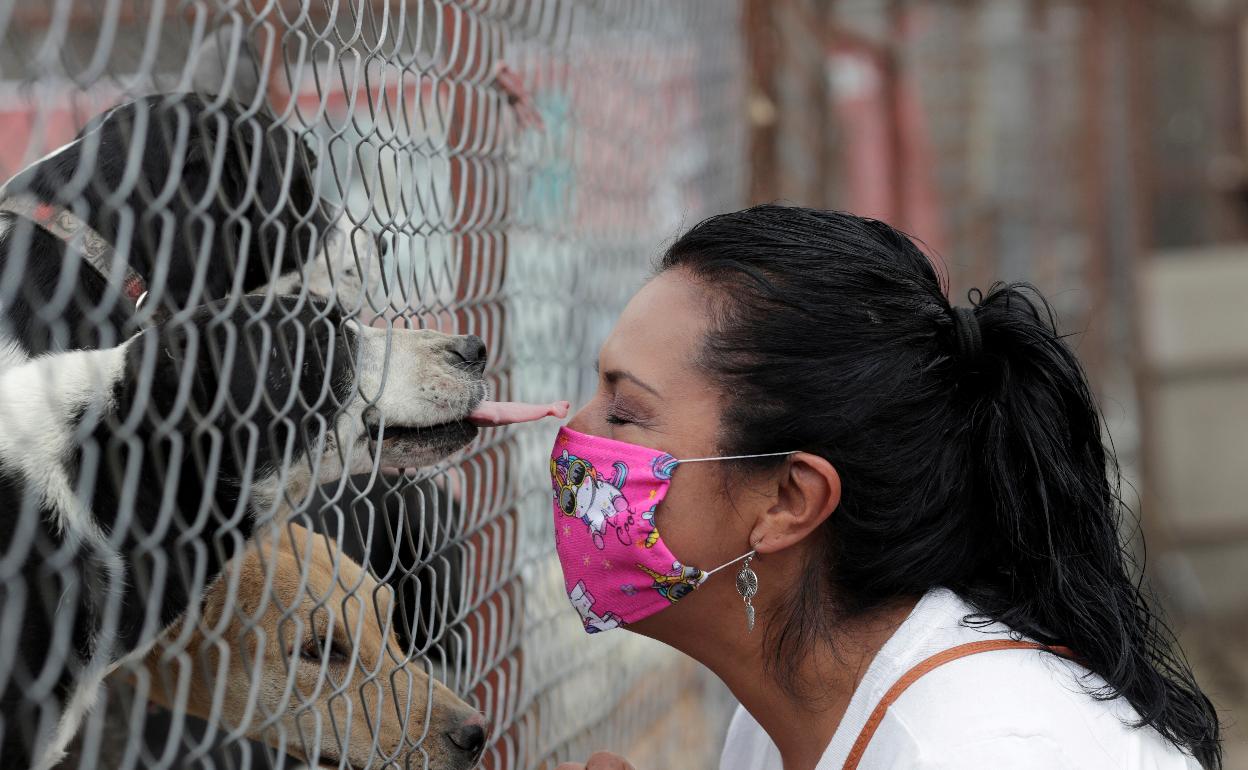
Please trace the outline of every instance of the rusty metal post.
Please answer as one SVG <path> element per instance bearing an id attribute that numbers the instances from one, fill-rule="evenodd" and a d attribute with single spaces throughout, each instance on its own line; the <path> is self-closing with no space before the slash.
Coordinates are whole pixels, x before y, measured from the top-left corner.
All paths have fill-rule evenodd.
<path id="1" fill-rule="evenodd" d="M 1152 104 L 1149 69 L 1151 6 L 1136 0 L 1111 0 L 1114 13 L 1124 21 L 1124 57 L 1127 70 L 1127 89 L 1129 173 L 1133 174 L 1131 189 L 1131 231 L 1127 243 L 1129 268 L 1130 304 L 1127 311 L 1130 322 L 1130 345 L 1129 358 L 1136 399 L 1138 427 L 1138 471 L 1139 517 L 1152 551 L 1160 554 L 1175 547 L 1162 510 L 1158 483 L 1159 463 L 1155 424 L 1156 376 L 1147 353 L 1142 305 L 1144 276 L 1150 260 L 1153 240 L 1152 213 L 1155 188 L 1151 163 L 1151 125 Z M 1155 574 L 1160 559 L 1150 559 L 1146 569 Z"/>
<path id="2" fill-rule="evenodd" d="M 910 228 L 910 213 L 908 209 L 906 155 L 907 151 L 904 128 L 905 113 L 902 101 L 904 97 L 901 80 L 904 76 L 901 50 L 906 35 L 904 14 L 905 4 L 903 0 L 891 0 L 887 7 L 888 29 L 888 49 L 879 56 L 884 77 L 885 98 L 888 112 L 889 172 L 894 223 Z"/>
<path id="3" fill-rule="evenodd" d="M 779 198 L 777 100 L 776 77 L 778 37 L 775 18 L 776 4 L 769 0 L 746 0 L 743 21 L 750 79 L 747 105 L 750 135 L 748 144 L 750 172 L 748 198 L 751 204 L 773 201 Z"/>
<path id="4" fill-rule="evenodd" d="M 1107 205 L 1109 192 L 1106 164 L 1106 107 L 1108 95 L 1106 57 L 1111 49 L 1107 40 L 1107 15 L 1106 0 L 1086 0 L 1081 35 L 1082 70 L 1085 76 L 1080 107 L 1082 132 L 1080 183 L 1084 209 L 1084 226 L 1088 239 L 1085 279 L 1089 295 L 1089 314 L 1082 347 L 1083 357 L 1097 393 L 1105 393 L 1108 372 L 1107 325 L 1112 322 L 1112 301 L 1109 264 L 1110 252 Z"/>

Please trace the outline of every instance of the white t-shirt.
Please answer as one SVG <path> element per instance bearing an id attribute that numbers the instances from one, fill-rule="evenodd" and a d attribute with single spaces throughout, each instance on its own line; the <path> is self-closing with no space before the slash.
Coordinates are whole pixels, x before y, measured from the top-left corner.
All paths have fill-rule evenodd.
<path id="1" fill-rule="evenodd" d="M 1032 770 L 1104 770 L 1200 770 L 1197 761 L 1168 742 L 1153 727 L 1134 729 L 1123 723 L 1137 719 L 1136 711 L 1122 698 L 1099 702 L 1085 693 L 1076 678 L 1082 674 L 1094 688 L 1105 682 L 1077 664 L 1049 653 L 1033 650 L 1000 650 L 972 655 L 946 663 L 918 679 L 888 709 L 859 764 L 859 770 L 997 768 Z M 938 652 L 966 642 L 1009 636 L 1006 628 L 999 624 L 971 628 L 960 621 L 976 611 L 952 591 L 937 588 L 924 596 L 871 662 L 816 770 L 840 770 L 867 719 L 888 688 L 917 663 Z M 739 705 L 728 731 L 719 770 L 784 770 L 778 749 L 754 718 Z"/>

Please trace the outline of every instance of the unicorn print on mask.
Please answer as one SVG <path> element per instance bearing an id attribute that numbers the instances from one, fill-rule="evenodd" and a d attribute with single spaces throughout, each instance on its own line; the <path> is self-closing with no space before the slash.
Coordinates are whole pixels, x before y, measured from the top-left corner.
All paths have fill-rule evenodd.
<path id="1" fill-rule="evenodd" d="M 675 603 L 688 594 L 706 579 L 706 575 L 702 570 L 692 567 L 685 566 L 678 562 L 673 562 L 671 570 L 664 573 L 657 572 L 641 564 L 635 565 L 651 578 L 653 582 L 651 587 L 671 603 Z"/>
<path id="2" fill-rule="evenodd" d="M 609 526 L 623 545 L 632 545 L 631 528 L 634 522 L 628 501 L 621 489 L 627 482 L 629 466 L 618 460 L 612 464 L 613 474 L 609 479 L 591 463 L 564 450 L 560 457 L 551 459 L 551 473 L 555 488 L 556 504 L 564 515 L 580 519 L 588 528 L 596 548 L 602 550 L 605 546 L 604 537 Z"/>
<path id="3" fill-rule="evenodd" d="M 593 608 L 595 601 L 594 597 L 588 591 L 583 581 L 577 583 L 568 596 L 571 603 L 581 617 L 584 629 L 589 633 L 596 633 L 619 627 L 621 623 L 620 619 L 615 613 L 608 611 L 602 614 L 595 612 Z"/>

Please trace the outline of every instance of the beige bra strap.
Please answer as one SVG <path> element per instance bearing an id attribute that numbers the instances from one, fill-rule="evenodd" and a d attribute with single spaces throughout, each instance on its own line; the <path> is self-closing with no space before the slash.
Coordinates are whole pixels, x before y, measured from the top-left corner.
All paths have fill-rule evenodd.
<path id="1" fill-rule="evenodd" d="M 924 675 L 944 664 L 960 658 L 979 653 L 1005 649 L 1030 649 L 1043 650 L 1072 659 L 1076 656 L 1069 648 L 1061 646 L 1050 646 L 1037 643 L 1008 639 L 994 639 L 967 643 L 950 648 L 935 654 L 918 663 L 893 684 L 873 710 L 851 749 L 843 766 L 843 770 L 856 770 L 861 759 L 871 739 L 890 706 L 907 688 Z"/>

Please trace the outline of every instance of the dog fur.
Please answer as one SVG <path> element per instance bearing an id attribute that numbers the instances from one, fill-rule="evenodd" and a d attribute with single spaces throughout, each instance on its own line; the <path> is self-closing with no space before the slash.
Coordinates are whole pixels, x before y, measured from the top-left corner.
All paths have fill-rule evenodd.
<path id="1" fill-rule="evenodd" d="M 331 221 L 318 194 L 315 153 L 299 136 L 263 112 L 248 112 L 236 103 L 193 94 L 149 96 L 116 107 L 90 123 L 74 141 L 28 167 L 5 185 L 0 197 L 23 194 L 71 210 L 107 240 L 147 284 L 150 292 L 146 305 L 174 312 L 248 292 L 312 293 L 349 311 L 366 309 L 381 293 L 380 241 L 341 217 Z M 0 213 L 0 370 L 46 352 L 113 347 L 138 328 L 129 306 L 108 300 L 107 281 L 60 240 L 24 218 Z"/>
<path id="2" fill-rule="evenodd" d="M 144 657 L 154 640 L 183 614 L 260 524 L 282 519 L 305 504 L 315 487 L 384 466 L 415 467 L 433 464 L 470 441 L 477 429 L 463 419 L 484 396 L 484 347 L 478 338 L 372 328 L 343 318 L 332 305 L 293 297 L 247 297 L 201 306 L 186 316 L 146 329 L 117 346 L 42 356 L 0 372 L 0 603 L 0 660 L 0 714 L 4 718 L 0 767 L 53 766 L 94 701 L 102 678 L 124 661 Z"/>
<path id="3" fill-rule="evenodd" d="M 218 718 L 223 725 L 310 763 L 359 768 L 392 762 L 445 770 L 466 770 L 477 762 L 485 741 L 484 723 L 479 714 L 404 654 L 393 626 L 394 592 L 337 549 L 330 540 L 293 523 L 258 534 L 243 554 L 237 555 L 207 589 L 198 623 L 189 616 L 169 629 L 142 662 L 139 690 L 148 692 L 150 701 L 207 720 Z"/>

